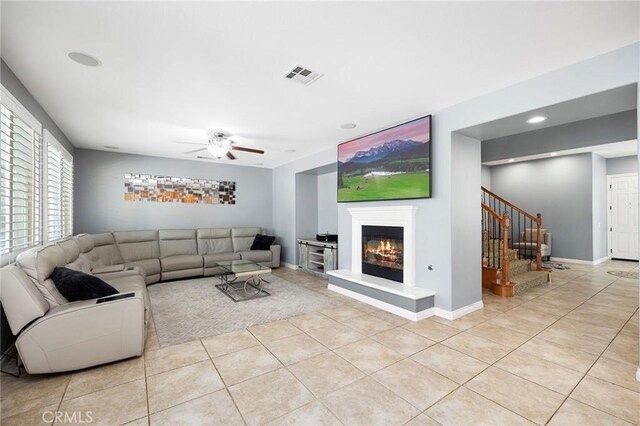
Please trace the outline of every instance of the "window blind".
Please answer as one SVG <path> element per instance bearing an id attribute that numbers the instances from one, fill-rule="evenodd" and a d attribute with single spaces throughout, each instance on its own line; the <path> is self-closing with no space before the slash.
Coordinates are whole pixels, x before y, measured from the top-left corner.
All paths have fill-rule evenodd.
<path id="1" fill-rule="evenodd" d="M 72 157 L 52 135 L 45 129 L 45 139 L 47 147 L 46 182 L 46 239 L 48 242 L 57 240 L 72 235 L 73 229 L 73 164 Z"/>
<path id="2" fill-rule="evenodd" d="M 4 257 L 9 254 L 13 255 L 29 247 L 40 244 L 41 240 L 40 192 L 42 143 L 41 126 L 18 102 L 3 89 L 1 92 L 0 105 L 0 254 Z"/>

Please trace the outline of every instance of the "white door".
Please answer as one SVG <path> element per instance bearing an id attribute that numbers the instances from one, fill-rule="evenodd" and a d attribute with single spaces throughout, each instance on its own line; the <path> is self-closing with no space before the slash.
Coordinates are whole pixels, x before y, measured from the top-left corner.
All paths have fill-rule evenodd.
<path id="1" fill-rule="evenodd" d="M 610 209 L 609 213 L 610 253 L 611 258 L 638 260 L 638 174 L 626 174 L 624 175 L 613 175 L 608 177 L 609 185 L 608 192 L 609 190 Z"/>

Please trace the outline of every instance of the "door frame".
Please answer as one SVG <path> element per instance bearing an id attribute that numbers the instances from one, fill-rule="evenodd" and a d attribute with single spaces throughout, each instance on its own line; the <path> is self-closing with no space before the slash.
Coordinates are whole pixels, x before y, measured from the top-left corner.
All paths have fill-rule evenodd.
<path id="1" fill-rule="evenodd" d="M 639 174 L 637 173 L 623 173 L 619 174 L 615 174 L 607 175 L 607 186 L 606 190 L 607 198 L 607 215 L 607 257 L 610 261 L 612 259 L 611 252 L 611 233 L 612 235 L 611 226 L 611 214 L 612 210 L 611 187 L 611 178 L 616 177 L 631 177 L 635 176 L 638 180 Z M 638 186 L 640 189 L 640 181 Z"/>

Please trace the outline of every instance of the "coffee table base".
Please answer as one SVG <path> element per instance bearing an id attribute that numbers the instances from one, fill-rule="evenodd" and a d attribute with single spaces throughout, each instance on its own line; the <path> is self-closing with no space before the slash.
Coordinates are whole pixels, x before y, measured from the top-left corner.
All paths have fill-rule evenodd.
<path id="1" fill-rule="evenodd" d="M 270 296 L 270 293 L 263 289 L 263 282 L 267 282 L 258 275 L 249 277 L 244 281 L 236 281 L 237 277 L 230 279 L 230 277 L 226 275 L 221 275 L 221 284 L 214 285 L 215 287 L 235 302 L 239 302 Z"/>

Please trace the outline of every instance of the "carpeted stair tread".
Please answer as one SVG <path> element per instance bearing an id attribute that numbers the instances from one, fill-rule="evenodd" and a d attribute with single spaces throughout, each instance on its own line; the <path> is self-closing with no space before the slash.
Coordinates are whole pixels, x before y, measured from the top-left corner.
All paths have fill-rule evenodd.
<path id="1" fill-rule="evenodd" d="M 530 268 L 531 261 L 526 259 L 519 259 L 515 260 L 511 260 L 509 264 L 510 266 L 510 275 L 513 276 L 528 272 Z"/>
<path id="2" fill-rule="evenodd" d="M 515 291 L 516 294 L 522 294 L 522 292 L 526 290 L 537 286 L 544 283 L 548 282 L 549 276 L 549 271 L 528 271 L 523 273 L 512 276 L 510 278 L 511 283 L 516 286 Z"/>

